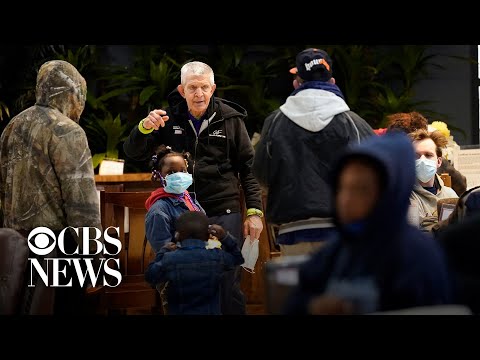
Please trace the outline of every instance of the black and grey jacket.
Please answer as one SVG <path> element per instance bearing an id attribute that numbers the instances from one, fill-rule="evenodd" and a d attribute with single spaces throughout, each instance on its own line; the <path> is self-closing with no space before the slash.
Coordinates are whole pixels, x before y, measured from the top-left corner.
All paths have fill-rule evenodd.
<path id="1" fill-rule="evenodd" d="M 256 148 L 253 169 L 254 174 L 262 185 L 268 188 L 268 196 L 266 210 L 266 218 L 268 222 L 280 225 L 288 223 L 291 231 L 298 230 L 292 223 L 301 221 L 303 228 L 326 227 L 332 212 L 332 195 L 328 180 L 332 167 L 341 151 L 352 141 L 357 142 L 375 133 L 368 123 L 350 109 L 342 98 L 328 91 L 317 89 L 305 89 L 288 98 L 282 106 L 267 117 L 262 130 L 261 139 Z M 314 218 L 312 224 L 304 224 L 305 220 Z"/>
<path id="2" fill-rule="evenodd" d="M 206 113 L 207 121 L 203 122 L 198 136 L 188 116 L 188 110 L 186 102 L 176 90 L 168 96 L 169 106 L 166 110 L 169 119 L 166 123 L 165 127 L 146 135 L 141 133 L 136 126 L 124 143 L 124 150 L 127 156 L 133 159 L 142 161 L 150 158 L 160 144 L 171 146 L 174 151 L 188 151 L 191 155 L 189 166 L 189 171 L 193 176 L 193 184 L 189 189 L 205 210 L 208 216 L 213 216 L 240 211 L 240 194 L 239 185 L 241 184 L 245 196 L 246 208 L 262 209 L 260 186 L 251 171 L 254 155 L 254 151 L 244 123 L 247 113 L 239 104 L 219 98 L 212 97 Z"/>

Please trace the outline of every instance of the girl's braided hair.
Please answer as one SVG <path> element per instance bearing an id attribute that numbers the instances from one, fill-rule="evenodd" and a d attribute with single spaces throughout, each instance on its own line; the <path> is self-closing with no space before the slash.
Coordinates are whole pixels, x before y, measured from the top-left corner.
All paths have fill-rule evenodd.
<path id="1" fill-rule="evenodd" d="M 152 175 L 151 180 L 154 182 L 163 182 L 163 178 L 161 174 L 161 169 L 163 166 L 167 157 L 175 156 L 179 156 L 184 158 L 186 167 L 188 168 L 188 160 L 190 157 L 190 153 L 186 152 L 174 152 L 170 146 L 161 145 L 157 149 L 152 157 L 150 162 L 150 166 L 152 170 Z"/>

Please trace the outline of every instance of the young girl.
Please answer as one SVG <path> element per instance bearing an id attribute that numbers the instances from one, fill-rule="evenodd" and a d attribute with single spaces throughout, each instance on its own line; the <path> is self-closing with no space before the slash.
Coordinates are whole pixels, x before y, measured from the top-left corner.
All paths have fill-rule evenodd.
<path id="1" fill-rule="evenodd" d="M 152 181 L 158 182 L 160 187 L 154 191 L 147 200 L 145 204 L 147 211 L 145 223 L 147 239 L 156 253 L 167 243 L 173 241 L 175 232 L 175 220 L 181 214 L 188 211 L 198 211 L 205 212 L 198 202 L 189 195 L 187 189 L 192 183 L 192 175 L 187 172 L 187 160 L 190 154 L 174 152 L 170 147 L 166 147 L 162 145 L 157 149 L 156 153 L 152 158 Z"/>

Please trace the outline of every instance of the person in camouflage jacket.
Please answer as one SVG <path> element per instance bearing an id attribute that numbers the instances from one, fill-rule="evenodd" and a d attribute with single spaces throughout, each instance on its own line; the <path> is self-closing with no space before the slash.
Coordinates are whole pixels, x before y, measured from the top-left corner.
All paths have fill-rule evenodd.
<path id="1" fill-rule="evenodd" d="M 85 133 L 78 123 L 85 104 L 86 96 L 86 81 L 72 65 L 64 61 L 51 61 L 42 65 L 38 73 L 36 91 L 36 103 L 13 118 L 5 129 L 0 139 L 0 198 L 4 219 L 4 227 L 28 231 L 40 226 L 47 227 L 54 231 L 67 227 L 100 226 L 99 202 L 96 190 L 91 154 Z"/>
<path id="2" fill-rule="evenodd" d="M 96 227 L 101 230 L 100 212 L 90 151 L 85 132 L 78 123 L 85 106 L 87 86 L 85 80 L 74 66 L 65 61 L 55 60 L 44 63 L 39 69 L 36 86 L 36 103 L 13 118 L 5 128 L 0 139 L 0 205 L 3 216 L 3 227 L 15 229 L 25 236 L 36 227 L 47 227 L 57 235 L 66 227 Z M 72 254 L 78 244 L 82 250 L 81 242 L 70 235 L 69 250 Z M 92 240 L 90 244 L 96 245 Z"/>

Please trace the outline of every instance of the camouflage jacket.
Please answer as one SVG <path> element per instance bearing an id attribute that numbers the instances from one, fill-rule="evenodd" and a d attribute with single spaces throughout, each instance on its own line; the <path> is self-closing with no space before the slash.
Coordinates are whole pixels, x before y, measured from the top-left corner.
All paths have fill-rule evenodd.
<path id="1" fill-rule="evenodd" d="M 52 61 L 40 68 L 37 80 L 37 101 L 35 105 L 25 110 L 13 118 L 4 130 L 0 139 L 0 204 L 4 219 L 3 226 L 17 230 L 29 231 L 36 227 L 47 227 L 54 231 L 59 231 L 67 226 L 80 227 L 88 226 L 100 228 L 100 216 L 99 201 L 96 189 L 91 154 L 85 132 L 77 123 L 85 103 L 86 86 L 85 81 L 72 65 L 64 62 Z"/>

